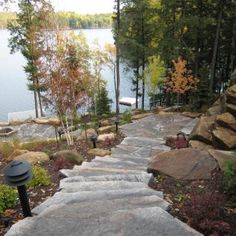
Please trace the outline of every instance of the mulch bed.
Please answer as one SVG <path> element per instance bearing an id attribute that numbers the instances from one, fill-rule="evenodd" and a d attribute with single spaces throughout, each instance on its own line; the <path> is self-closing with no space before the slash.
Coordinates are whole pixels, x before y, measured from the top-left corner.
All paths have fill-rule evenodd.
<path id="1" fill-rule="evenodd" d="M 59 183 L 62 177 L 59 174 L 58 170 L 56 170 L 54 161 L 50 160 L 49 162 L 45 162 L 40 165 L 47 170 L 50 176 L 51 183 L 48 187 L 43 187 L 31 188 L 27 190 L 29 196 L 31 209 L 37 206 L 55 194 L 59 189 Z M 23 219 L 20 203 L 13 209 L 7 209 L 4 214 L 0 215 L 0 236 L 2 236 L 5 234 L 12 224 L 16 223 L 19 220 Z M 64 150 L 68 148 L 65 141 L 62 141 L 58 143 L 54 142 L 54 143 L 39 144 L 38 146 L 29 149 L 29 151 L 41 151 L 45 152 L 49 155 L 60 150 Z M 76 150 L 84 157 L 86 161 L 90 161 L 95 157 L 88 154 L 88 149 L 92 148 L 92 144 L 89 140 L 88 142 L 82 140 L 80 141 L 75 141 L 74 146 L 68 149 Z M 97 143 L 97 147 L 109 150 L 119 144 L 120 144 L 124 137 L 123 135 L 119 133 L 114 141 L 108 140 L 102 143 Z M 0 153 L 0 170 L 0 184 L 4 183 L 4 179 L 2 171 L 7 164 Z M 73 168 L 73 164 L 66 163 L 66 168 L 71 169 Z"/>
<path id="2" fill-rule="evenodd" d="M 165 198 L 171 205 L 170 213 L 175 217 L 188 224 L 205 235 L 214 236 L 224 236 L 229 235 L 236 236 L 236 210 L 235 206 L 232 206 L 228 198 L 223 192 L 222 187 L 223 174 L 220 172 L 215 172 L 210 180 L 189 181 L 177 180 L 168 176 L 156 173 L 155 178 L 151 186 L 154 189 L 164 192 Z M 212 213 L 215 209 L 219 214 L 214 220 L 212 214 Z M 199 217 L 199 220 L 195 219 Z"/>

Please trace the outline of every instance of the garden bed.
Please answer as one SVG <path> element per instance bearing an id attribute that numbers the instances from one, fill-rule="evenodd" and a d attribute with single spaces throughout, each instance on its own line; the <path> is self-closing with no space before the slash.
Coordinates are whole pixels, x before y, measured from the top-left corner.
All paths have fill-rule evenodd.
<path id="1" fill-rule="evenodd" d="M 170 213 L 175 217 L 188 224 L 200 232 L 207 236 L 224 236 L 229 235 L 236 236 L 236 208 L 229 199 L 222 189 L 223 173 L 219 172 L 215 172 L 211 180 L 187 181 L 181 181 L 165 175 L 156 175 L 155 179 L 151 186 L 154 189 L 164 192 L 165 200 L 172 204 L 171 205 Z"/>

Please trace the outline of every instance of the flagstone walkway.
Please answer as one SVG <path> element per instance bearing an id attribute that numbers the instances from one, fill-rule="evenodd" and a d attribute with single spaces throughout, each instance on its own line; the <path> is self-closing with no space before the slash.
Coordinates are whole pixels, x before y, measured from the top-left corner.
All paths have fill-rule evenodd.
<path id="1" fill-rule="evenodd" d="M 152 189 L 147 185 L 152 179 L 152 175 L 146 172 L 149 161 L 153 153 L 162 152 L 170 149 L 164 143 L 164 139 L 166 135 L 175 134 L 182 129 L 190 131 L 195 123 L 192 119 L 179 115 L 152 115 L 143 119 L 121 127 L 122 132 L 127 136 L 120 145 L 112 149 L 112 155 L 108 157 L 97 157 L 91 162 L 85 162 L 80 166 L 76 166 L 71 170 L 60 170 L 67 178 L 61 179 L 60 186 L 61 191 L 56 193 L 53 197 L 47 200 L 32 211 L 36 215 L 31 218 L 27 218 L 13 225 L 6 235 L 11 236 L 99 236 L 142 236 L 146 235 L 153 236 L 179 236 L 202 235 L 196 231 L 172 216 L 168 213 L 169 205 L 163 198 L 163 193 Z"/>

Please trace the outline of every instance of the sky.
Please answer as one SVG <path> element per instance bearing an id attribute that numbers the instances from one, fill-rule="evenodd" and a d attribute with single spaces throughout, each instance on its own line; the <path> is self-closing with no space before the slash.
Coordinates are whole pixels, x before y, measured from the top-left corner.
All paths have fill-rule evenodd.
<path id="1" fill-rule="evenodd" d="M 56 11 L 61 11 L 59 10 L 68 11 L 74 11 L 83 14 L 105 13 L 109 13 L 113 11 L 114 1 L 115 0 L 51 0 L 52 3 L 55 8 Z"/>
<path id="2" fill-rule="evenodd" d="M 51 0 L 52 5 L 53 5 L 55 10 L 58 11 L 70 11 L 77 12 L 81 14 L 86 14 L 105 13 L 112 13 L 113 11 L 114 3 L 115 5 L 114 0 Z M 12 4 L 9 10 L 16 11 L 17 11 L 17 8 L 15 4 Z M 0 11 L 3 10 L 2 6 L 1 8 L 0 6 Z"/>

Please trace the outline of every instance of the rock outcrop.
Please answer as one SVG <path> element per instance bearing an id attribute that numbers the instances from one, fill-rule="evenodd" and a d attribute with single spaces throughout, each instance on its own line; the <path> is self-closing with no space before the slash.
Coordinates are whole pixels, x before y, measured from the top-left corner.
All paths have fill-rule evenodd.
<path id="1" fill-rule="evenodd" d="M 202 116 L 190 135 L 190 146 L 193 141 L 193 146 L 198 149 L 202 150 L 204 145 L 204 144 L 213 146 L 218 149 L 229 150 L 236 148 L 236 84 L 234 84 L 214 103 L 212 107 L 207 110 L 206 116 Z M 201 145 L 196 145 L 196 142 L 202 142 Z"/>
<path id="2" fill-rule="evenodd" d="M 164 152 L 160 153 L 153 157 L 150 163 L 148 168 L 150 172 L 154 173 L 158 172 L 172 177 L 176 179 L 188 180 L 201 179 L 210 179 L 213 171 L 217 168 L 217 164 L 215 160 L 210 156 L 208 152 L 194 149 L 190 148 L 185 148 L 187 149 L 172 150 L 168 152 Z"/>

